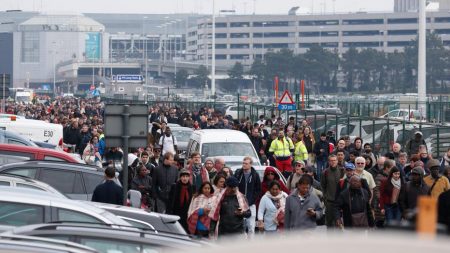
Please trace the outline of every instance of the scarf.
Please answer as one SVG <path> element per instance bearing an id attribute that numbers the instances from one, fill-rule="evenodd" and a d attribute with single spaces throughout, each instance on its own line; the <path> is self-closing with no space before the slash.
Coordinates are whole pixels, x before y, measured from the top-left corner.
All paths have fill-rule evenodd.
<path id="1" fill-rule="evenodd" d="M 447 155 L 446 153 L 443 158 L 445 161 L 445 165 L 450 165 L 450 159 Z"/>
<path id="2" fill-rule="evenodd" d="M 188 185 L 181 184 L 183 185 L 181 185 L 180 198 L 180 207 L 184 206 L 184 203 L 188 202 L 189 198 Z"/>
<path id="3" fill-rule="evenodd" d="M 400 179 L 396 180 L 393 178 L 391 178 L 391 182 L 393 186 L 397 189 L 400 189 L 401 187 L 401 181 Z"/>
<path id="4" fill-rule="evenodd" d="M 285 208 L 286 199 L 288 195 L 285 192 L 281 191 L 277 196 L 273 196 L 270 192 L 266 192 L 265 194 L 268 198 L 272 200 L 274 204 L 277 209 L 276 214 L 274 219 L 274 223 L 278 225 L 283 224 L 284 220 Z"/>
<path id="5" fill-rule="evenodd" d="M 216 196 L 212 195 L 214 196 L 207 197 L 203 194 L 198 195 L 200 196 L 195 197 L 192 201 L 188 211 L 188 220 L 187 220 L 189 232 L 192 234 L 195 234 L 197 223 L 200 219 L 200 221 L 205 227 L 209 229 L 210 224 L 211 220 L 209 216 L 204 214 L 205 215 L 199 216 L 199 210 L 202 208 L 208 208 L 213 209 L 217 204 Z M 210 213 L 210 215 L 212 211 L 211 209 Z"/>

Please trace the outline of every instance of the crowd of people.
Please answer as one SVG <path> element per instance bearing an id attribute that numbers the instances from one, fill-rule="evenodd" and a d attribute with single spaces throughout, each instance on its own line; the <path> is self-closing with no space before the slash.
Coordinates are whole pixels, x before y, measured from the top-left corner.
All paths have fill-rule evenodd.
<path id="1" fill-rule="evenodd" d="M 347 135 L 335 140 L 332 132 L 321 133 L 318 139 L 306 119 L 298 123 L 292 117 L 286 123 L 274 115 L 270 117 L 260 116 L 258 121 L 253 122 L 248 119 L 236 120 L 210 108 L 206 107 L 190 112 L 184 108 L 155 105 L 150 108 L 148 146 L 137 149 L 130 149 L 128 157 L 128 168 L 123 168 L 120 179 L 123 184 L 123 173 L 128 172 L 128 187 L 141 193 L 144 206 L 152 211 L 180 216 L 180 222 L 189 233 L 202 238 L 216 238 L 224 235 L 244 233 L 250 237 L 257 233 L 275 234 L 291 230 L 310 230 L 322 225 L 330 229 L 382 229 L 400 224 L 403 220 L 414 222 L 417 214 L 417 205 L 419 196 L 430 196 L 439 200 L 439 222 L 450 225 L 450 185 L 449 181 L 450 163 L 450 150 L 439 160 L 433 159 L 420 131 L 416 131 L 413 138 L 405 145 L 393 144 L 390 151 L 382 154 L 374 150 L 372 143 L 365 143 L 358 137 L 353 140 Z M 8 113 L 64 125 L 64 143 L 71 146 L 87 163 L 106 168 L 107 178 L 111 179 L 123 157 L 123 152 L 120 147 L 106 147 L 103 122 L 104 104 L 98 100 L 68 99 L 61 98 L 31 105 L 8 105 Z M 197 130 L 202 129 L 233 129 L 247 133 L 262 163 L 266 168 L 262 179 L 253 166 L 254 161 L 250 156 L 243 159 L 241 168 L 234 171 L 227 166 L 224 158 L 206 158 L 202 164 L 201 154 L 195 152 L 184 162 L 179 159 L 176 137 L 171 133 L 168 123 L 177 124 Z M 120 196 L 108 199 L 103 197 L 109 193 L 103 189 L 97 190 L 95 201 L 120 202 Z"/>

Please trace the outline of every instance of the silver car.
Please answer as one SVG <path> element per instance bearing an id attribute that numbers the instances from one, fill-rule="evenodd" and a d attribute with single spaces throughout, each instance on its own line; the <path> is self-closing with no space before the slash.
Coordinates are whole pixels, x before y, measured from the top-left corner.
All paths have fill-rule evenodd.
<path id="1" fill-rule="evenodd" d="M 11 187 L 0 187 L 0 223 L 2 229 L 33 224 L 53 222 L 77 222 L 123 226 L 129 227 L 130 224 L 105 210 L 73 200 L 61 198 L 54 194 L 37 190 L 17 188 L 11 191 Z"/>

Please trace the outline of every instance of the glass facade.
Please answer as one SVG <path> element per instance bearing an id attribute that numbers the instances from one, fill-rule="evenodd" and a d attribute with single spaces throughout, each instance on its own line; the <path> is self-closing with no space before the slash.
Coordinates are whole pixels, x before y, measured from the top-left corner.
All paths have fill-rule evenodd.
<path id="1" fill-rule="evenodd" d="M 25 63 L 37 63 L 40 61 L 39 52 L 40 52 L 39 33 L 37 32 L 23 32 L 22 35 L 22 40 L 21 57 L 21 61 Z"/>

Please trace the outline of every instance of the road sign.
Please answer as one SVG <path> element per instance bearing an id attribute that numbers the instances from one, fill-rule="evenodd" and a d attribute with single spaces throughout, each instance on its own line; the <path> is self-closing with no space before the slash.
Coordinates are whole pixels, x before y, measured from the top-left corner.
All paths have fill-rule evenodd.
<path id="1" fill-rule="evenodd" d="M 296 104 L 279 104 L 278 106 L 278 110 L 296 110 Z"/>
<path id="2" fill-rule="evenodd" d="M 283 93 L 283 94 L 280 100 L 279 99 L 279 104 L 285 104 L 283 105 L 290 104 L 295 104 L 294 100 L 292 98 L 287 90 Z"/>

